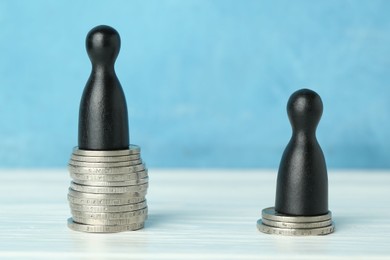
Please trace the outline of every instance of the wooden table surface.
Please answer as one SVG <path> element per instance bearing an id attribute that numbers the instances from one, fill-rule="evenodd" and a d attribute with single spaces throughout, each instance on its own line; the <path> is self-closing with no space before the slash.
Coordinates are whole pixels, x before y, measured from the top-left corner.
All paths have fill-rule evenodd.
<path id="1" fill-rule="evenodd" d="M 256 228 L 256 221 L 261 215 L 261 209 L 274 205 L 276 179 L 276 170 L 163 170 L 149 169 L 150 183 L 148 196 L 149 216 L 145 229 L 139 231 L 108 234 L 93 234 L 74 232 L 67 228 L 66 221 L 70 214 L 66 197 L 70 179 L 66 169 L 58 170 L 4 170 L 0 171 L 1 180 L 0 189 L 0 259 L 253 259 L 390 259 L 390 172 L 380 171 L 329 171 L 330 206 L 336 226 L 336 232 L 326 236 L 304 237 L 288 237 L 262 234 Z"/>

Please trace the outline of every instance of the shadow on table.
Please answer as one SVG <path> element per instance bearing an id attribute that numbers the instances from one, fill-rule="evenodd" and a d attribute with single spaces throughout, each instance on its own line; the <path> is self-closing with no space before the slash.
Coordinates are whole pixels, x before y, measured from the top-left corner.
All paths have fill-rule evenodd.
<path id="1" fill-rule="evenodd" d="M 363 216 L 359 217 L 361 216 L 338 215 L 334 216 L 333 214 L 332 219 L 335 224 L 335 228 L 336 232 L 357 227 L 357 226 L 361 226 L 363 223 L 367 221 L 367 218 Z"/>
<path id="2" fill-rule="evenodd" d="M 148 218 L 145 223 L 145 228 L 155 228 L 171 222 L 175 220 L 178 215 L 177 213 L 173 212 L 171 213 L 163 213 L 165 214 L 158 213 L 150 214 L 149 213 Z"/>

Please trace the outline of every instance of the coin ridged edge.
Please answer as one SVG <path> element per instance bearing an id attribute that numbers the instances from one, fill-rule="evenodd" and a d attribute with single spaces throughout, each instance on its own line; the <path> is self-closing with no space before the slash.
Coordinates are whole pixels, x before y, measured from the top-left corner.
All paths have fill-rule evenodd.
<path id="1" fill-rule="evenodd" d="M 331 219 L 323 221 L 313 222 L 301 222 L 297 223 L 289 222 L 284 222 L 269 220 L 263 217 L 262 222 L 263 224 L 269 226 L 278 228 L 295 229 L 306 229 L 319 228 L 329 226 L 333 223 Z"/>
<path id="2" fill-rule="evenodd" d="M 137 185 L 121 186 L 102 187 L 98 186 L 82 185 L 72 181 L 69 187 L 73 190 L 86 193 L 103 194 L 118 194 L 132 192 L 143 192 L 147 190 L 148 188 L 148 183 L 140 184 Z"/>
<path id="3" fill-rule="evenodd" d="M 127 186 L 140 185 L 145 184 L 149 182 L 149 178 L 147 177 L 139 179 L 124 181 L 93 181 L 81 180 L 77 180 L 73 179 L 73 182 L 78 184 L 81 185 L 89 186 L 102 187 L 118 187 Z"/>
<path id="4" fill-rule="evenodd" d="M 100 206 L 121 206 L 131 204 L 139 203 L 145 200 L 145 197 L 132 197 L 120 199 L 113 199 L 107 198 L 109 199 L 103 198 L 86 198 L 74 197 L 69 194 L 67 195 L 68 201 L 69 202 L 75 204 L 83 205 Z"/>
<path id="5" fill-rule="evenodd" d="M 122 199 L 143 197 L 147 194 L 147 190 L 140 192 L 131 192 L 116 194 L 94 193 L 90 193 L 82 192 L 74 190 L 72 188 L 68 188 L 68 195 L 78 198 L 97 199 L 111 199 L 113 200 L 118 199 Z"/>
<path id="6" fill-rule="evenodd" d="M 71 209 L 71 212 L 72 216 L 77 216 L 83 218 L 87 218 L 101 220 L 99 219 L 106 220 L 111 220 L 128 219 L 140 216 L 144 216 L 148 214 L 148 208 L 147 206 L 141 209 L 131 211 L 115 212 L 88 212 L 75 210 Z"/>
<path id="7" fill-rule="evenodd" d="M 70 175 L 73 180 L 77 180 L 74 182 L 80 181 L 78 180 L 85 181 L 109 182 L 128 181 L 142 179 L 146 177 L 148 177 L 148 170 L 143 170 L 145 171 L 141 171 L 127 174 L 118 174 L 104 175 L 106 174 L 98 175 L 93 175 L 76 173 L 70 172 Z"/>
<path id="8" fill-rule="evenodd" d="M 74 161 L 80 162 L 95 163 L 107 163 L 124 162 L 128 161 L 139 160 L 141 159 L 140 154 L 129 155 L 121 156 L 83 156 L 71 154 L 71 160 Z"/>
<path id="9" fill-rule="evenodd" d="M 135 223 L 144 222 L 147 218 L 147 214 L 143 215 L 141 215 L 133 217 L 131 217 L 123 219 L 98 219 L 87 217 L 82 217 L 75 215 L 72 216 L 72 219 L 76 222 L 84 224 L 95 225 L 129 225 Z"/>
<path id="10" fill-rule="evenodd" d="M 70 202 L 69 203 L 71 210 L 84 211 L 84 212 L 101 213 L 110 213 L 135 211 L 147 207 L 147 201 L 145 200 L 138 203 L 129 204 L 121 205 L 108 205 L 104 206 L 100 205 L 95 205 L 77 204 Z"/>
<path id="11" fill-rule="evenodd" d="M 139 165 L 143 163 L 142 159 L 130 160 L 128 160 L 120 162 L 94 162 L 76 161 L 70 158 L 69 165 L 73 166 L 90 167 L 104 168 L 113 167 L 119 167 L 134 166 Z"/>
<path id="12" fill-rule="evenodd" d="M 146 169 L 146 164 L 142 163 L 138 165 L 129 166 L 113 167 L 88 167 L 69 165 L 68 163 L 68 168 L 71 172 L 79 174 L 92 174 L 90 175 L 98 174 L 96 175 L 103 174 L 108 174 L 106 175 L 115 174 L 125 174 L 137 172 L 142 171 Z"/>
<path id="13" fill-rule="evenodd" d="M 326 235 L 334 232 L 335 228 L 333 221 L 330 226 L 329 226 L 318 228 L 301 229 L 283 228 L 272 227 L 264 224 L 260 218 L 257 222 L 257 227 L 260 232 L 267 234 L 283 235 L 288 236 L 307 236 L 322 235 Z"/>
<path id="14" fill-rule="evenodd" d="M 92 225 L 79 223 L 75 222 L 72 218 L 69 218 L 67 222 L 70 229 L 75 231 L 91 233 L 114 233 L 128 231 L 135 231 L 144 228 L 144 222 L 137 223 L 133 223 L 129 225 L 116 225 L 112 226 L 106 225 Z"/>

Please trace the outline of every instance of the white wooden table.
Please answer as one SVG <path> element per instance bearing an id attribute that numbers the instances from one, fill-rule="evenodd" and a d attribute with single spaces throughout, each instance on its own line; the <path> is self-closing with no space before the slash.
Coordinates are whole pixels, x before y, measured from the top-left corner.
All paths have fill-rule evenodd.
<path id="1" fill-rule="evenodd" d="M 329 171 L 330 205 L 336 225 L 336 233 L 327 236 L 307 237 L 287 237 L 262 234 L 256 228 L 256 221 L 261 215 L 261 208 L 273 206 L 275 193 L 276 170 L 149 170 L 150 186 L 148 195 L 149 215 L 145 229 L 140 231 L 109 234 L 93 234 L 74 232 L 67 228 L 66 221 L 70 214 L 66 198 L 70 177 L 65 170 L 1 170 L 0 199 L 0 259 L 203 259 L 373 259 L 390 259 L 390 172 L 354 171 Z"/>

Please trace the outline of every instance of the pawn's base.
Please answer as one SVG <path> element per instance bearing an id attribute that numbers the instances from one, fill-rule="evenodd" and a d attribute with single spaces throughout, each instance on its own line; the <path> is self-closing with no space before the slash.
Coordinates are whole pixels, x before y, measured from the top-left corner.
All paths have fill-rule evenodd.
<path id="1" fill-rule="evenodd" d="M 268 234 L 282 235 L 291 236 L 305 236 L 322 235 L 326 235 L 334 232 L 335 226 L 331 218 L 331 214 L 330 210 L 327 214 L 316 216 L 294 216 L 286 215 L 278 213 L 272 208 L 267 208 L 262 210 L 262 219 L 257 220 L 257 228 L 262 232 Z"/>

